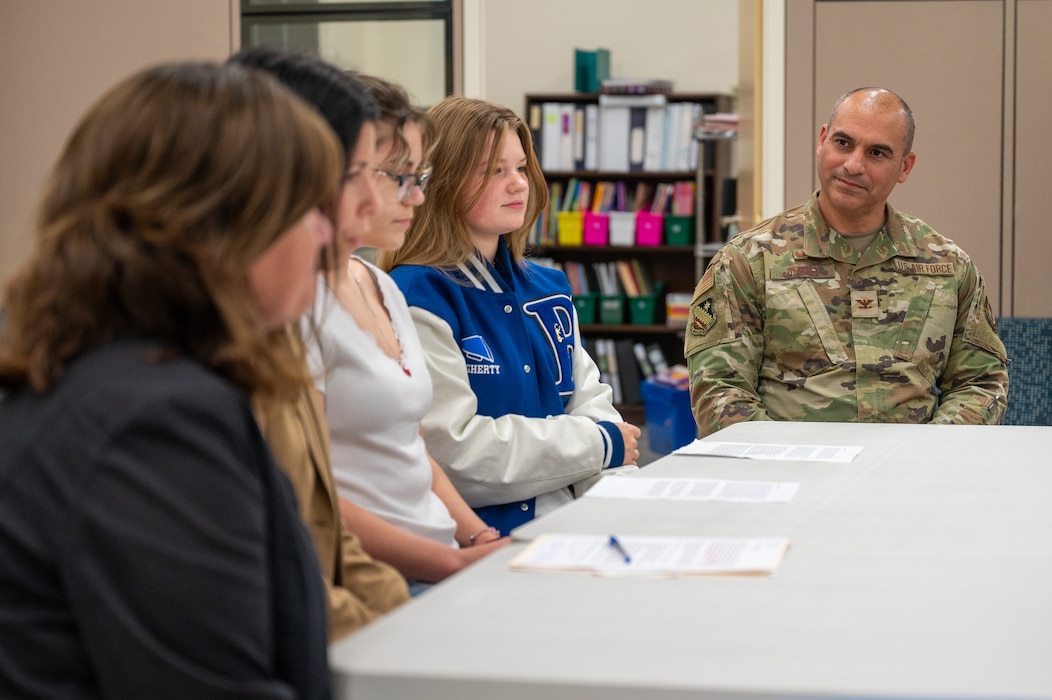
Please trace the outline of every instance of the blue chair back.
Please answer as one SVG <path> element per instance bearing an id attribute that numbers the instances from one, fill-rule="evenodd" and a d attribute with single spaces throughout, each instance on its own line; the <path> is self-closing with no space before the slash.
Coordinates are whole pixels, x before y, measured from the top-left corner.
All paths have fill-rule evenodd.
<path id="1" fill-rule="evenodd" d="M 1008 368 L 1010 381 L 1007 411 L 1001 425 L 1052 425 L 1052 318 L 1030 318 L 1004 317 L 997 320 L 1000 337 L 1006 348 L 1010 362 Z"/>

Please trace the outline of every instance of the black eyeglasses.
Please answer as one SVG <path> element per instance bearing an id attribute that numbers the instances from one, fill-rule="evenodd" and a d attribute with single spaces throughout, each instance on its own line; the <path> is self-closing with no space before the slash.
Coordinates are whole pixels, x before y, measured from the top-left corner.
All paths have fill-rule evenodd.
<path id="1" fill-rule="evenodd" d="M 427 183 L 431 176 L 430 172 L 398 174 L 378 169 L 373 169 L 375 174 L 387 177 L 397 183 L 398 187 L 398 201 L 404 203 L 410 198 L 414 187 L 419 187 L 422 193 L 425 189 Z"/>

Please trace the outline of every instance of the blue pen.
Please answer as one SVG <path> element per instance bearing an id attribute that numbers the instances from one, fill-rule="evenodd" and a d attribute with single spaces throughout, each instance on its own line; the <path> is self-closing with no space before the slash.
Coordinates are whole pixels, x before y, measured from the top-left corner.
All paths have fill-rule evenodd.
<path id="1" fill-rule="evenodd" d="M 609 538 L 609 545 L 613 548 L 623 557 L 624 563 L 628 564 L 632 561 L 630 556 L 616 536 L 612 535 Z"/>

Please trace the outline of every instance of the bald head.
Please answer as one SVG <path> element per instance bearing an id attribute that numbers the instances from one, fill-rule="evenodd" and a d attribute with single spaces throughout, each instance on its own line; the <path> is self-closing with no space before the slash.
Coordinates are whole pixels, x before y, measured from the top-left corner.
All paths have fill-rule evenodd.
<path id="1" fill-rule="evenodd" d="M 900 97 L 887 89 L 875 87 L 862 87 L 850 91 L 844 94 L 836 100 L 831 111 L 828 124 L 831 131 L 843 105 L 850 103 L 854 106 L 878 113 L 901 112 L 904 122 L 905 129 L 903 154 L 911 152 L 915 133 L 915 121 L 912 111 L 906 102 Z"/>

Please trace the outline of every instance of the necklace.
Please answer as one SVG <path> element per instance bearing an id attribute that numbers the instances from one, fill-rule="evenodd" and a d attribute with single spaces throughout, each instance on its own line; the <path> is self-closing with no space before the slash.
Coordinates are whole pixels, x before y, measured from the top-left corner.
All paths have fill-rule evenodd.
<path id="1" fill-rule="evenodd" d="M 397 362 L 406 376 L 411 376 L 411 371 L 404 362 L 402 349 L 391 324 L 392 339 L 388 339 L 382 331 L 382 327 L 377 316 L 373 310 L 372 305 L 358 277 L 352 269 L 349 261 L 347 272 L 354 282 L 367 312 L 372 322 L 372 334 L 378 345 L 386 354 Z"/>

